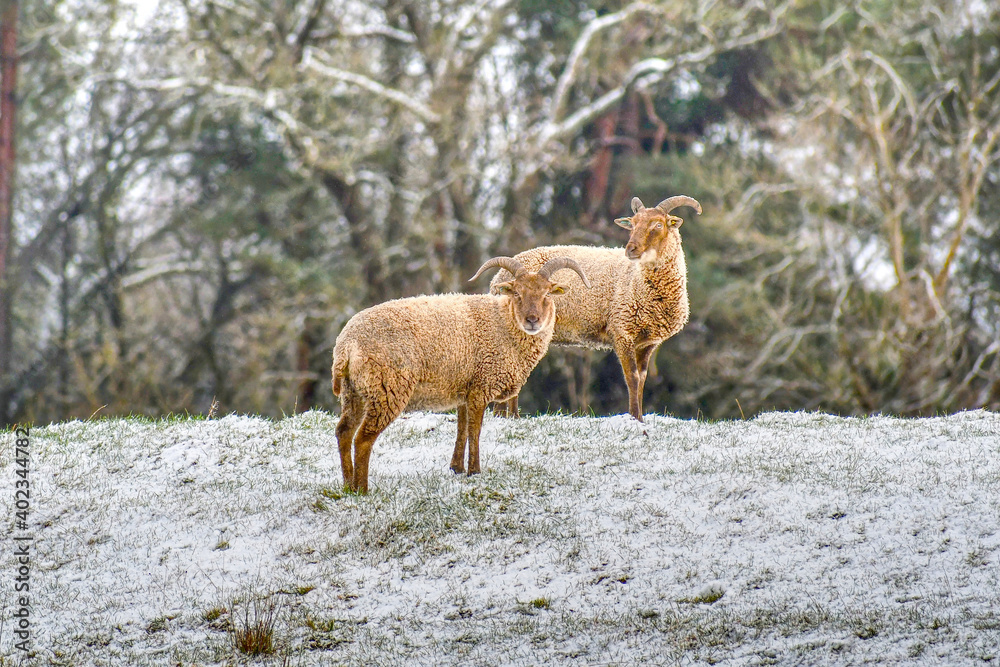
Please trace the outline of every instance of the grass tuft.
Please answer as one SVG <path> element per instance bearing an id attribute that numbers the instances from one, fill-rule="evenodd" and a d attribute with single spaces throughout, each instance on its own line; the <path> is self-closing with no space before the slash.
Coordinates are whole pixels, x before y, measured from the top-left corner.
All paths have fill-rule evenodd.
<path id="1" fill-rule="evenodd" d="M 217 620 L 227 613 L 227 609 L 220 607 L 214 607 L 206 611 L 202 614 L 202 618 L 207 622 L 211 623 Z"/>
<path id="2" fill-rule="evenodd" d="M 348 496 L 348 495 L 352 495 L 350 491 L 345 488 L 343 489 L 336 489 L 325 487 L 320 490 L 320 495 L 331 500 L 339 500 Z M 352 494 L 356 496 L 361 494 Z"/>
<path id="3" fill-rule="evenodd" d="M 678 599 L 678 602 L 690 604 L 713 604 L 725 595 L 725 589 L 720 586 L 714 585 L 710 585 L 695 596 Z"/>
<path id="4" fill-rule="evenodd" d="M 165 631 L 167 628 L 167 619 L 164 617 L 158 617 L 150 622 L 147 626 L 145 630 L 147 634 L 152 634 Z"/>
<path id="5" fill-rule="evenodd" d="M 229 608 L 230 624 L 233 646 L 239 652 L 250 657 L 272 655 L 275 651 L 275 630 L 280 613 L 281 603 L 271 595 L 265 596 L 252 593 L 242 599 L 234 599 Z"/>

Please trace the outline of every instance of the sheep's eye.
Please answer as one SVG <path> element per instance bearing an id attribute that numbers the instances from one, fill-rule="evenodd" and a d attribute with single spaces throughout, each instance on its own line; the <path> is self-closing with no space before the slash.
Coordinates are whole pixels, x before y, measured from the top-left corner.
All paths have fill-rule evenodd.
<path id="1" fill-rule="evenodd" d="M 656 229 L 663 229 L 663 223 L 661 222 L 657 222 L 655 226 Z"/>

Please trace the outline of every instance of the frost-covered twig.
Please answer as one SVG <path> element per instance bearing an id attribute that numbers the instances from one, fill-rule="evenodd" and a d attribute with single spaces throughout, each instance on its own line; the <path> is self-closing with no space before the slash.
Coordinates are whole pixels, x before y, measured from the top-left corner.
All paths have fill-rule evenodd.
<path id="1" fill-rule="evenodd" d="M 405 92 L 390 88 L 366 76 L 320 63 L 314 56 L 318 51 L 313 47 L 306 47 L 300 67 L 313 70 L 328 77 L 354 84 L 376 95 L 408 109 L 429 124 L 437 124 L 441 119 L 440 115 Z"/>
<path id="2" fill-rule="evenodd" d="M 122 281 L 122 288 L 128 290 L 171 276 L 182 275 L 194 275 L 206 273 L 210 269 L 201 262 L 175 261 L 173 262 L 160 263 L 124 277 Z"/>
<path id="3" fill-rule="evenodd" d="M 548 124 L 555 124 L 557 120 L 562 114 L 570 88 L 576 79 L 583 57 L 593 38 L 597 33 L 620 23 L 638 12 L 644 11 L 652 13 L 660 10 L 646 3 L 635 3 L 618 12 L 600 17 L 592 21 L 586 26 L 574 45 L 561 75 L 557 83 L 556 90 L 549 107 L 547 118 Z"/>
<path id="4" fill-rule="evenodd" d="M 560 121 L 555 111 L 561 104 L 558 100 L 559 95 L 566 96 L 569 90 L 557 91 L 554 105 L 547 121 L 538 129 L 532 152 L 537 156 L 546 151 L 550 143 L 572 135 L 620 102 L 633 85 L 651 85 L 661 80 L 670 72 L 682 67 L 702 63 L 721 53 L 738 49 L 769 39 L 781 30 L 780 18 L 788 8 L 787 2 L 774 11 L 770 22 L 759 30 L 724 41 L 707 45 L 701 49 L 681 54 L 672 58 L 648 58 L 635 63 L 617 86 L 590 103 L 580 108 Z M 518 180 L 525 181 L 547 166 L 537 159 L 527 166 Z"/>

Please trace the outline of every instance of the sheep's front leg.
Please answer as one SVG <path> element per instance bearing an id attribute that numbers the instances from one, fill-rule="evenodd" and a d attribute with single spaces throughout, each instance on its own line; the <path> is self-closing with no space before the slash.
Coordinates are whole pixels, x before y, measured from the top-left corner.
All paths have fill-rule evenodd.
<path id="1" fill-rule="evenodd" d="M 613 344 L 615 352 L 619 359 L 628 389 L 629 397 L 629 413 L 639 421 L 643 423 L 641 403 L 642 398 L 639 366 L 637 360 L 637 354 L 633 345 L 625 342 L 620 339 L 616 339 Z"/>
<path id="2" fill-rule="evenodd" d="M 455 447 L 450 465 L 450 469 L 457 474 L 461 474 L 465 471 L 464 464 L 465 451 L 468 434 L 468 411 L 465 403 L 458 406 L 457 417 L 458 427 Z"/>
<path id="3" fill-rule="evenodd" d="M 477 401 L 468 403 L 468 475 L 480 474 L 479 440 L 485 411 L 487 404 L 485 401 L 481 402 Z"/>

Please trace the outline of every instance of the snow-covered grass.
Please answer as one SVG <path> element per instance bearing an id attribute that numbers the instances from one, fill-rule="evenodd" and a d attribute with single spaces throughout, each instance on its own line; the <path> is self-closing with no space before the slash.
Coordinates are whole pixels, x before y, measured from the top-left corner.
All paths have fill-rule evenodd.
<path id="1" fill-rule="evenodd" d="M 314 411 L 275 422 L 257 418 L 92 421 L 52 425 L 31 430 L 33 665 L 231 664 L 238 661 L 231 630 L 267 607 L 274 611 L 274 652 L 265 665 L 719 664 L 997 664 L 1000 651 L 1000 415 L 979 411 L 923 420 L 773 413 L 747 421 L 711 423 L 650 416 L 645 428 L 627 417 L 593 418 L 542 416 L 513 420 L 487 417 L 482 438 L 484 474 L 457 477 L 447 469 L 456 428 L 453 415 L 414 414 L 398 419 L 374 446 L 371 495 L 344 495 L 331 415 Z M 15 564 L 9 537 L 0 557 L 5 624 L 0 641 L 0 664 L 19 664 L 10 632 Z M 14 434 L 2 435 L 4 506 L 13 522 Z"/>

